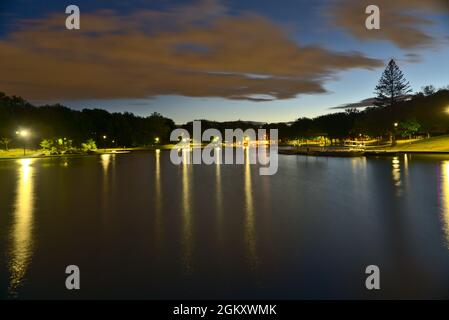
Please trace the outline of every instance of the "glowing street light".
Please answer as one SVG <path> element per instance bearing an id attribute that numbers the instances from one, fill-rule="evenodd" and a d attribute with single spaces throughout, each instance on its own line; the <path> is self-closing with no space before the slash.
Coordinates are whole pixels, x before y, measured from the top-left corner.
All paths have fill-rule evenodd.
<path id="1" fill-rule="evenodd" d="M 398 127 L 398 123 L 396 121 L 394 124 L 394 127 Z"/>
<path id="2" fill-rule="evenodd" d="M 23 130 L 20 130 L 16 131 L 16 135 L 23 139 L 23 144 L 24 156 L 26 156 L 26 138 L 30 135 L 29 131 L 25 130 L 21 129 Z"/>
<path id="3" fill-rule="evenodd" d="M 21 131 L 16 131 L 16 134 L 23 138 L 28 136 L 29 134 L 30 133 L 26 130 L 19 130 Z"/>
<path id="4" fill-rule="evenodd" d="M 155 139 L 154 139 L 156 144 L 159 143 L 160 139 L 159 137 L 155 137 Z"/>

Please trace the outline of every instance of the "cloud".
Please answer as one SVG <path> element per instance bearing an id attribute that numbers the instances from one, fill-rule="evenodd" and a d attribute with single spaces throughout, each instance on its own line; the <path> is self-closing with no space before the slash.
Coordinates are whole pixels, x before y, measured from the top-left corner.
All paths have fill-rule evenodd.
<path id="1" fill-rule="evenodd" d="M 419 54 L 413 53 L 406 53 L 404 56 L 404 61 L 407 63 L 418 63 L 422 62 L 422 58 Z"/>
<path id="2" fill-rule="evenodd" d="M 436 21 L 431 16 L 444 14 L 448 14 L 449 5 L 447 0 L 378 0 L 374 1 L 370 0 L 340 0 L 333 1 L 331 5 L 326 8 L 327 15 L 329 15 L 335 25 L 342 28 L 360 40 L 387 40 L 404 49 L 410 49 L 434 47 L 441 43 L 443 39 L 430 31 L 431 28 L 436 26 Z M 377 5 L 380 9 L 381 25 L 380 30 L 367 30 L 365 26 L 365 20 L 367 16 L 364 9 L 371 4 Z"/>
<path id="3" fill-rule="evenodd" d="M 376 105 L 376 97 L 372 97 L 359 101 L 359 102 L 343 104 L 338 106 L 329 108 L 329 109 L 333 110 L 334 109 L 356 109 L 361 108 L 372 107 Z M 400 97 L 398 98 L 401 100 L 408 100 L 413 97 L 413 94 L 407 94 Z"/>
<path id="4" fill-rule="evenodd" d="M 361 108 L 370 107 L 375 105 L 376 100 L 375 96 L 374 98 L 368 98 L 355 103 L 350 103 L 341 105 L 334 107 L 328 108 L 331 109 L 342 109 Z"/>
<path id="5" fill-rule="evenodd" d="M 218 97 L 266 102 L 266 96 L 275 99 L 289 99 L 301 94 L 325 93 L 324 83 L 340 71 L 355 68 L 372 69 L 383 65 L 382 61 L 369 58 L 357 52 L 337 53 L 318 46 L 302 46 L 290 38 L 286 31 L 269 20 L 258 15 L 229 16 L 225 7 L 212 0 L 202 0 L 195 6 L 173 7 L 165 11 L 143 10 L 125 15 L 109 10 L 81 14 L 81 30 L 65 30 L 65 14 L 56 14 L 40 19 L 21 21 L 21 28 L 14 31 L 0 42 L 0 90 L 32 100 L 63 100 L 127 98 L 143 98 L 160 95 L 174 94 L 195 97 Z"/>

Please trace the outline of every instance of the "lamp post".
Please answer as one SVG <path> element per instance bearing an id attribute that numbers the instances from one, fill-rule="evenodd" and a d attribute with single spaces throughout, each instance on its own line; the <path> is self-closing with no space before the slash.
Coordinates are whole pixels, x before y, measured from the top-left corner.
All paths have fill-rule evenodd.
<path id="1" fill-rule="evenodd" d="M 398 122 L 396 122 L 393 124 L 394 130 L 393 128 L 392 141 L 392 146 L 395 146 L 396 144 L 396 136 L 398 125 L 399 125 Z"/>
<path id="2" fill-rule="evenodd" d="M 20 131 L 16 131 L 16 133 L 23 141 L 23 146 L 24 156 L 26 156 L 26 139 L 29 135 L 29 132 L 26 130 L 18 130 Z"/>

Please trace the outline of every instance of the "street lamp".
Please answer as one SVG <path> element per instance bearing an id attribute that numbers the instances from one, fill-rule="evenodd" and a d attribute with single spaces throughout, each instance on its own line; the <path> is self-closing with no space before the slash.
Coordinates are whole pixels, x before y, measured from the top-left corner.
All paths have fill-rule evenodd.
<path id="1" fill-rule="evenodd" d="M 21 129 L 23 130 L 16 131 L 16 135 L 18 135 L 23 141 L 23 145 L 24 157 L 26 154 L 26 139 L 29 135 L 29 131 L 25 130 Z"/>
<path id="2" fill-rule="evenodd" d="M 155 137 L 155 143 L 158 144 L 160 140 L 159 137 Z"/>
<path id="3" fill-rule="evenodd" d="M 392 146 L 394 146 L 396 145 L 396 137 L 398 125 L 399 125 L 398 122 L 396 122 L 393 124 L 394 128 L 392 135 L 392 142 L 391 140 Z"/>

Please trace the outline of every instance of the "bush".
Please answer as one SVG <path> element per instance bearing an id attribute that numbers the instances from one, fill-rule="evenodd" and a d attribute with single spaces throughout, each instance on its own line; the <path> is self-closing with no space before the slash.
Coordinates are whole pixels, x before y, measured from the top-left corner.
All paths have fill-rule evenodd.
<path id="1" fill-rule="evenodd" d="M 90 153 L 98 149 L 97 148 L 95 141 L 93 139 L 89 139 L 84 143 L 82 143 L 82 150 L 85 152 Z"/>

